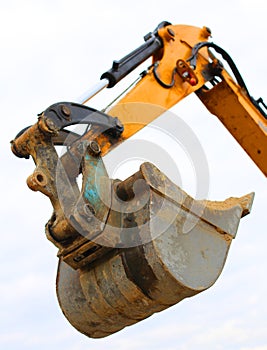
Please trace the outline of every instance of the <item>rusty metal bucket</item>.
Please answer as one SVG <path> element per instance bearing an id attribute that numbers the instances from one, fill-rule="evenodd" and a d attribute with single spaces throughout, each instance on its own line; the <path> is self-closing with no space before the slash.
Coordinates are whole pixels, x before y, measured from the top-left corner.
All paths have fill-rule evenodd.
<path id="1" fill-rule="evenodd" d="M 68 110 L 65 105 L 58 104 L 49 108 L 40 116 L 36 124 L 22 131 L 12 142 L 12 150 L 18 157 L 33 158 L 37 167 L 27 180 L 28 186 L 35 191 L 39 191 L 48 196 L 54 209 L 52 216 L 46 226 L 46 235 L 58 248 L 59 263 L 57 279 L 57 296 L 64 315 L 76 329 L 90 337 L 99 338 L 107 336 L 173 305 L 186 298 L 208 289 L 217 279 L 223 268 L 231 242 L 236 234 L 240 218 L 249 213 L 253 199 L 253 193 L 240 198 L 230 198 L 223 202 L 216 202 L 195 200 L 173 183 L 158 169 L 150 163 L 144 163 L 138 172 L 124 181 L 110 180 L 101 157 L 101 150 L 95 139 L 100 132 L 103 137 L 104 147 L 113 145 L 122 141 L 121 133 L 123 129 L 117 120 L 98 112 L 97 116 L 93 118 L 95 111 L 86 107 L 68 103 Z M 93 126 L 83 137 L 68 132 L 63 128 L 83 117 L 87 116 L 86 122 Z M 58 156 L 54 146 L 63 144 L 67 146 L 67 151 L 62 157 Z M 81 172 L 83 180 L 81 190 L 76 181 Z M 67 111 L 73 114 L 74 119 L 63 118 Z"/>
<path id="2" fill-rule="evenodd" d="M 249 213 L 253 199 L 253 193 L 240 198 L 229 198 L 223 202 L 199 201 L 193 199 L 172 182 L 152 164 L 144 163 L 138 172 L 128 179 L 116 185 L 117 195 L 112 198 L 113 205 L 102 237 L 109 236 L 110 242 L 116 241 L 112 250 L 91 264 L 75 269 L 60 259 L 57 280 L 57 296 L 64 315 L 76 329 L 90 337 L 99 338 L 107 336 L 171 306 L 212 286 L 222 271 L 231 242 L 236 234 L 240 218 Z M 124 242 L 124 246 L 119 248 L 118 239 Z M 120 238 L 116 230 L 120 226 Z M 120 207 L 119 220 L 118 212 L 114 209 Z M 112 237 L 112 227 L 115 232 Z M 116 211 L 116 219 L 113 218 Z"/>

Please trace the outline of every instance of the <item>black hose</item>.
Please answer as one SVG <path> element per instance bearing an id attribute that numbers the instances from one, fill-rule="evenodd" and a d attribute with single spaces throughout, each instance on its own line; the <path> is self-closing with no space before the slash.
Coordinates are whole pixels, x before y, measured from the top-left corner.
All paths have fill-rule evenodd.
<path id="1" fill-rule="evenodd" d="M 190 65 L 194 70 L 196 67 L 197 55 L 199 50 L 204 47 L 210 47 L 220 54 L 221 54 L 224 59 L 228 64 L 232 71 L 235 77 L 237 82 L 240 86 L 242 88 L 246 91 L 248 97 L 253 104 L 261 113 L 264 117 L 266 119 L 267 119 L 267 115 L 263 108 L 260 106 L 260 102 L 265 108 L 266 106 L 264 103 L 262 97 L 257 100 L 256 100 L 251 96 L 241 75 L 238 69 L 230 55 L 223 49 L 217 45 L 211 42 L 200 42 L 193 47 L 191 57 L 186 61 L 190 61 Z"/>

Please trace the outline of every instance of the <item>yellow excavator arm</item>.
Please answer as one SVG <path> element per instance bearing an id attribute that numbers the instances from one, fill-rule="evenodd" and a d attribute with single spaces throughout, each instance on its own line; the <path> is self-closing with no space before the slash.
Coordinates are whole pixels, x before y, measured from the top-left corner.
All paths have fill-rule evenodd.
<path id="1" fill-rule="evenodd" d="M 168 25 L 158 29 L 158 34 L 163 43 L 161 51 L 153 56 L 153 64 L 136 86 L 109 111 L 109 115 L 118 116 L 125 125 L 124 137 L 127 138 L 194 91 L 212 114 L 215 114 L 267 177 L 267 127 L 266 106 L 261 98 L 256 102 L 250 95 L 241 76 L 229 55 L 216 45 L 208 41 L 212 31 L 206 27 L 200 28 L 182 25 Z M 213 48 L 218 51 L 232 68 L 235 75 L 234 78 L 227 73 L 222 64 L 207 48 Z M 150 104 L 155 106 L 150 108 L 145 104 Z M 206 87 L 208 82 L 211 87 Z M 135 122 L 134 127 L 130 122 Z"/>
<path id="2" fill-rule="evenodd" d="M 216 280 L 222 271 L 231 242 L 235 237 L 240 219 L 250 212 L 254 193 L 238 198 L 230 198 L 222 202 L 195 200 L 173 183 L 151 163 L 142 164 L 139 171 L 124 181 L 109 179 L 102 157 L 125 140 L 129 138 L 171 107 L 194 91 L 211 113 L 216 115 L 266 176 L 267 172 L 267 130 L 266 107 L 262 99 L 255 100 L 250 94 L 231 57 L 220 47 L 209 41 L 211 31 L 208 27 L 199 28 L 162 22 L 154 31 L 146 35 L 144 44 L 120 60 L 113 62 L 112 68 L 103 74 L 100 81 L 76 101 L 55 103 L 39 115 L 37 123 L 22 130 L 12 142 L 12 150 L 18 157 L 27 158 L 32 157 L 36 166 L 33 174 L 28 177 L 27 184 L 34 191 L 39 191 L 49 197 L 54 211 L 46 226 L 46 236 L 58 249 L 59 263 L 57 281 L 57 295 L 62 311 L 71 324 L 82 333 L 95 338 L 104 337 L 118 331 L 174 304 L 209 288 Z M 83 104 L 105 87 L 111 88 L 149 57 L 153 57 L 151 64 L 141 75 L 137 83 L 115 104 L 107 111 L 99 111 Z M 84 123 L 87 127 L 83 135 L 68 130 L 68 126 Z M 226 71 L 221 61 L 213 54 L 212 49 L 219 53 L 232 69 L 233 77 Z M 57 145 L 66 145 L 66 151 L 61 157 L 56 150 Z M 82 187 L 78 187 L 77 178 L 82 173 Z"/>

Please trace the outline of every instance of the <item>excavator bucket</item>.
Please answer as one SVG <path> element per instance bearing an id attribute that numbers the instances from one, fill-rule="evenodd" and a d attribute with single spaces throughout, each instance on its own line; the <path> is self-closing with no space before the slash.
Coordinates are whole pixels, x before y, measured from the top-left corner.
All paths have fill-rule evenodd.
<path id="1" fill-rule="evenodd" d="M 112 198 L 111 214 L 102 235 L 107 235 L 114 240 L 114 248 L 108 253 L 94 263 L 75 270 L 60 258 L 57 280 L 57 295 L 62 311 L 72 325 L 80 331 L 90 337 L 99 338 L 107 336 L 169 307 L 186 298 L 201 292 L 213 285 L 222 271 L 231 242 L 236 234 L 240 218 L 249 213 L 253 199 L 253 193 L 240 198 L 229 198 L 223 202 L 199 201 L 193 199 L 172 182 L 152 164 L 144 162 L 139 172 L 123 182 L 116 183 L 117 195 Z M 112 211 L 121 207 L 120 213 Z M 121 227 L 119 236 L 116 230 Z"/>
<path id="2" fill-rule="evenodd" d="M 253 193 L 240 198 L 230 198 L 221 203 L 204 200 L 195 200 L 173 183 L 158 169 L 150 163 L 142 164 L 139 171 L 124 181 L 110 179 L 104 166 L 99 145 L 95 140 L 95 134 L 104 133 L 110 144 L 117 142 L 123 129 L 117 121 L 98 112 L 97 118 L 93 118 L 88 107 L 72 105 L 74 109 L 88 114 L 87 121 L 92 125 L 90 130 L 82 137 L 64 131 L 61 125 L 63 118 L 56 119 L 57 106 L 53 106 L 40 116 L 36 124 L 22 131 L 12 142 L 12 150 L 17 156 L 26 158 L 33 157 L 36 167 L 26 182 L 33 191 L 39 191 L 49 197 L 54 209 L 53 214 L 46 226 L 46 235 L 58 248 L 59 264 L 57 278 L 57 294 L 60 306 L 65 316 L 76 329 L 90 337 L 99 338 L 107 336 L 169 307 L 186 298 L 201 292 L 213 285 L 222 271 L 232 239 L 235 238 L 240 218 L 249 213 L 253 199 Z M 68 151 L 60 157 L 54 146 L 65 141 Z M 80 172 L 82 176 L 82 187 L 78 186 L 76 179 Z M 65 113 L 69 111 L 59 103 L 58 110 Z M 95 125 L 91 120 L 98 120 Z"/>

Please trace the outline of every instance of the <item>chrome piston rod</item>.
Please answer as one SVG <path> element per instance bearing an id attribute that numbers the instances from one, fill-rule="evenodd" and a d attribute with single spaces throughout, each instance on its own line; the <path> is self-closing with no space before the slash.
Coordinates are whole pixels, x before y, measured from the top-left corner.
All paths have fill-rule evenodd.
<path id="1" fill-rule="evenodd" d="M 103 78 L 105 79 L 102 79 L 97 83 L 90 88 L 77 98 L 74 101 L 80 104 L 85 104 L 86 102 L 97 94 L 109 85 L 109 81 L 107 78 Z"/>

